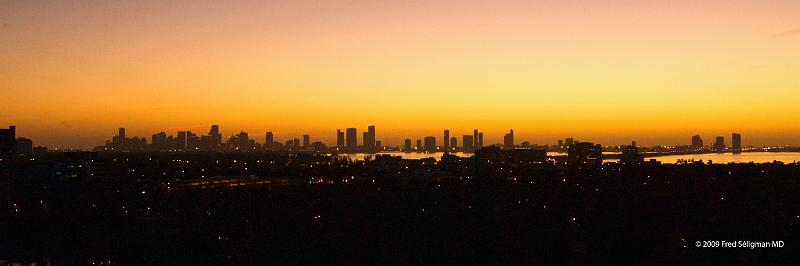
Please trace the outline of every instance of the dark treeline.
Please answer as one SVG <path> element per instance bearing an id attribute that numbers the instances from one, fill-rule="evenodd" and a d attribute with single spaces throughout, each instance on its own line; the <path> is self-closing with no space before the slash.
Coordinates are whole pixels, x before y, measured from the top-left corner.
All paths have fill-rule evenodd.
<path id="1" fill-rule="evenodd" d="M 796 258 L 800 239 L 800 164 L 639 164 L 569 165 L 561 162 L 527 163 L 518 161 L 446 157 L 440 161 L 382 157 L 355 162 L 330 156 L 310 155 L 210 153 L 206 154 L 120 153 L 116 154 L 54 154 L 3 159 L 0 170 L 0 260 L 65 264 L 107 263 L 137 265 L 168 264 L 493 264 L 691 264 L 760 261 L 784 262 Z M 784 248 L 695 248 L 695 241 L 786 241 Z"/>

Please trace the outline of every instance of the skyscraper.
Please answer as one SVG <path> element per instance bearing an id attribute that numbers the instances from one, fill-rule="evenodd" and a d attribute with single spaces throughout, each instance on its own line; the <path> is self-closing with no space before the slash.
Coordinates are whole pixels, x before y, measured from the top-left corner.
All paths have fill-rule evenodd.
<path id="1" fill-rule="evenodd" d="M 742 148 L 741 143 L 741 134 L 735 133 L 733 133 L 732 136 L 732 148 L 734 152 L 741 152 Z"/>
<path id="2" fill-rule="evenodd" d="M 416 146 L 415 148 L 417 152 L 421 152 L 423 150 L 423 146 L 422 141 L 421 139 L 417 139 L 416 142 Z"/>
<path id="3" fill-rule="evenodd" d="M 151 140 L 151 150 L 156 151 L 162 151 L 167 149 L 167 136 L 165 132 L 161 132 L 156 134 L 152 135 Z"/>
<path id="4" fill-rule="evenodd" d="M 221 147 L 222 139 L 221 133 L 220 133 L 218 125 L 212 125 L 209 131 L 209 134 L 210 140 L 207 148 L 211 150 L 217 150 Z"/>
<path id="5" fill-rule="evenodd" d="M 0 129 L 0 155 L 10 155 L 14 153 L 16 135 L 15 130 L 15 126 L 9 126 L 9 129 Z"/>
<path id="6" fill-rule="evenodd" d="M 309 148 L 310 144 L 310 135 L 306 135 L 308 134 L 304 135 L 303 136 L 303 148 Z"/>
<path id="7" fill-rule="evenodd" d="M 239 133 L 238 138 L 238 146 L 239 150 L 249 150 L 250 148 L 250 141 L 248 133 L 242 131 L 242 132 Z"/>
<path id="8" fill-rule="evenodd" d="M 565 141 L 565 146 L 569 147 L 570 146 L 574 144 L 574 139 L 572 138 L 566 138 Z"/>
<path id="9" fill-rule="evenodd" d="M 369 134 L 369 133 L 370 132 L 366 131 L 362 133 L 362 149 L 368 153 L 371 148 L 368 144 Z"/>
<path id="10" fill-rule="evenodd" d="M 483 134 L 484 136 L 483 132 L 479 132 L 478 135 L 477 143 L 477 147 L 480 148 L 484 146 L 484 141 Z"/>
<path id="11" fill-rule="evenodd" d="M 443 150 L 445 151 L 449 151 L 450 149 L 450 143 L 449 130 L 445 129 L 444 131 L 443 140 Z"/>
<path id="12" fill-rule="evenodd" d="M 404 142 L 404 151 L 406 152 L 410 152 L 412 149 L 411 144 L 412 146 L 412 143 L 411 139 L 406 138 Z"/>
<path id="13" fill-rule="evenodd" d="M 691 146 L 694 148 L 702 148 L 703 146 L 703 141 L 700 135 L 695 135 L 693 136 L 692 137 L 692 142 Z"/>
<path id="14" fill-rule="evenodd" d="M 717 136 L 716 139 L 714 146 L 714 149 L 718 151 L 722 151 L 726 149 L 725 148 L 724 136 Z"/>
<path id="15" fill-rule="evenodd" d="M 473 131 L 472 146 L 475 150 L 476 149 L 480 148 L 479 143 L 479 133 L 477 129 L 474 129 Z"/>
<path id="16" fill-rule="evenodd" d="M 347 128 L 346 131 L 346 147 L 348 152 L 352 152 L 356 150 L 357 148 L 357 129 L 355 128 Z"/>
<path id="17" fill-rule="evenodd" d="M 265 149 L 270 150 L 273 148 L 274 143 L 274 139 L 273 132 L 266 132 L 266 137 L 264 145 Z"/>
<path id="18" fill-rule="evenodd" d="M 450 142 L 450 150 L 455 151 L 457 148 L 458 147 L 457 142 L 457 137 L 453 136 L 455 137 L 451 137 Z"/>
<path id="19" fill-rule="evenodd" d="M 187 139 L 187 132 L 185 131 L 179 131 L 178 133 L 177 131 L 177 136 L 175 140 L 175 147 L 173 147 L 177 150 L 184 150 L 186 149 Z"/>
<path id="20" fill-rule="evenodd" d="M 424 139 L 424 148 L 425 152 L 435 152 L 436 150 L 436 138 L 433 136 L 426 136 Z"/>
<path id="21" fill-rule="evenodd" d="M 344 132 L 343 132 L 339 129 L 337 129 L 337 147 L 344 147 L 345 143 L 345 136 Z"/>
<path id="22" fill-rule="evenodd" d="M 506 150 L 510 150 L 514 149 L 514 133 L 512 128 L 510 131 L 510 132 L 504 135 L 504 143 L 503 148 Z"/>
<path id="23" fill-rule="evenodd" d="M 368 125 L 367 135 L 368 139 L 366 139 L 365 147 L 368 152 L 375 152 L 376 150 L 376 129 L 374 125 L 370 125 L 369 127 Z"/>
<path id="24" fill-rule="evenodd" d="M 467 152 L 471 152 L 474 151 L 474 142 L 473 135 L 463 135 L 462 137 L 462 141 L 463 151 Z"/>

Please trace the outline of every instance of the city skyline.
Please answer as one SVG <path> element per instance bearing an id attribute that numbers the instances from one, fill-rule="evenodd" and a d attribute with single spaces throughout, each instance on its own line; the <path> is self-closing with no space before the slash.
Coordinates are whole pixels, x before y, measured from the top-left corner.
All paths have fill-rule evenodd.
<path id="1" fill-rule="evenodd" d="M 90 150 L 153 151 L 223 151 L 238 150 L 265 151 L 276 150 L 357 153 L 374 153 L 384 151 L 412 151 L 409 138 L 402 139 L 402 144 L 389 143 L 380 139 L 376 133 L 376 125 L 371 125 L 361 132 L 362 138 L 358 138 L 359 128 L 336 129 L 333 142 L 327 142 L 322 138 L 308 134 L 302 134 L 302 144 L 299 136 L 290 136 L 283 140 L 275 138 L 274 132 L 268 130 L 261 138 L 263 142 L 256 136 L 244 131 L 231 134 L 224 141 L 224 133 L 218 124 L 210 125 L 209 134 L 202 134 L 197 131 L 178 131 L 173 134 L 163 131 L 153 133 L 150 137 L 126 134 L 128 128 L 118 128 L 117 133 L 105 141 L 104 145 L 95 146 Z M 579 140 L 574 137 L 559 138 L 555 143 L 538 143 L 527 140 L 515 140 L 515 134 L 512 128 L 504 135 L 500 143 L 484 143 L 484 132 L 474 128 L 471 134 L 463 135 L 460 147 L 456 136 L 450 137 L 450 129 L 444 129 L 442 136 L 427 136 L 416 138 L 417 145 L 412 146 L 415 152 L 431 152 L 456 151 L 473 152 L 485 146 L 494 146 L 507 150 L 522 147 L 564 151 L 574 143 L 585 142 L 592 142 L 592 140 Z M 685 152 L 685 149 L 712 148 L 705 151 L 732 151 L 736 153 L 742 152 L 742 148 L 759 146 L 743 144 L 742 134 L 733 132 L 727 143 L 724 136 L 714 136 L 715 142 L 705 146 L 701 135 L 692 135 L 688 142 L 675 145 L 653 145 L 649 147 L 673 147 L 679 149 L 674 151 Z M 16 134 L 16 126 L 11 125 L 8 129 L 0 129 L 3 139 L 0 150 L 4 150 L 22 140 L 23 146 L 30 146 L 24 150 L 30 151 L 34 146 L 31 139 Z M 647 147 L 647 145 L 639 145 L 635 139 L 628 143 L 597 145 L 619 148 L 630 145 L 634 147 Z M 36 142 L 37 149 L 48 150 L 47 146 Z M 774 145 L 770 147 L 791 147 L 787 145 Z M 58 147 L 49 147 L 56 150 L 63 149 Z"/>
<path id="2" fill-rule="evenodd" d="M 498 143 L 507 128 L 518 130 L 518 138 L 546 144 L 567 135 L 604 143 L 624 143 L 633 138 L 643 145 L 683 143 L 683 134 L 710 136 L 740 131 L 752 145 L 800 145 L 800 114 L 794 106 L 800 77 L 795 73 L 800 61 L 800 26 L 795 18 L 800 2 L 775 0 L 766 4 L 762 1 L 639 1 L 635 3 L 616 1 L 473 1 L 377 2 L 355 1 L 271 1 L 258 3 L 201 1 L 158 3 L 60 1 L 46 4 L 33 1 L 9 1 L 0 7 L 0 47 L 3 51 L 0 75 L 0 124 L 19 126 L 20 133 L 50 147 L 89 148 L 120 125 L 129 128 L 132 134 L 145 135 L 159 131 L 204 130 L 207 124 L 223 124 L 230 131 L 249 131 L 257 136 L 268 130 L 287 135 L 311 134 L 328 137 L 327 131 L 338 126 L 376 124 L 387 142 L 398 146 L 406 136 L 430 136 L 446 125 L 457 136 L 474 127 L 485 129 L 488 143 Z"/>

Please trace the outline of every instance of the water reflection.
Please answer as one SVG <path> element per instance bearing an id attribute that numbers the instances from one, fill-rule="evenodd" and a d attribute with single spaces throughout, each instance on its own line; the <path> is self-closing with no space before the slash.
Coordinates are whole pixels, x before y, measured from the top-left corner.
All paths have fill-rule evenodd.
<path id="1" fill-rule="evenodd" d="M 729 153 L 717 153 L 699 154 L 679 155 L 675 155 L 656 157 L 653 158 L 663 163 L 676 163 L 679 159 L 684 160 L 691 160 L 708 162 L 710 160 L 714 163 L 720 163 L 724 164 L 729 163 L 750 163 L 748 162 L 761 163 L 779 161 L 786 163 L 790 163 L 800 161 L 800 152 L 746 152 L 737 154 Z M 646 158 L 648 160 L 652 158 Z"/>

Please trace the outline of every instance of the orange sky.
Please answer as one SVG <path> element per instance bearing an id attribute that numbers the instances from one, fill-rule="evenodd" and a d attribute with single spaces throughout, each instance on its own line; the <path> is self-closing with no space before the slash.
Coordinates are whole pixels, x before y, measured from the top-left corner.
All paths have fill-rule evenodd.
<path id="1" fill-rule="evenodd" d="M 273 130 L 280 141 L 306 133 L 330 143 L 334 140 L 336 128 L 378 126 L 378 139 L 389 144 L 400 144 L 405 137 L 439 136 L 446 127 L 455 135 L 468 134 L 473 127 L 486 131 L 487 143 L 501 142 L 503 132 L 514 127 L 518 139 L 544 144 L 569 136 L 610 145 L 636 141 L 641 144 L 688 144 L 690 135 L 702 134 L 708 143 L 716 135 L 744 134 L 745 145 L 800 144 L 800 1 L 793 0 L 623 1 L 365 1 L 292 1 L 65 1 L 2 1 L 0 12 L 0 127 L 17 124 L 19 135 L 32 138 L 37 146 L 89 148 L 103 143 L 120 127 L 128 128 L 129 135 L 149 136 L 156 132 L 186 130 L 206 133 L 210 124 L 220 124 L 226 134 L 245 130 L 262 142 L 265 130 Z"/>

